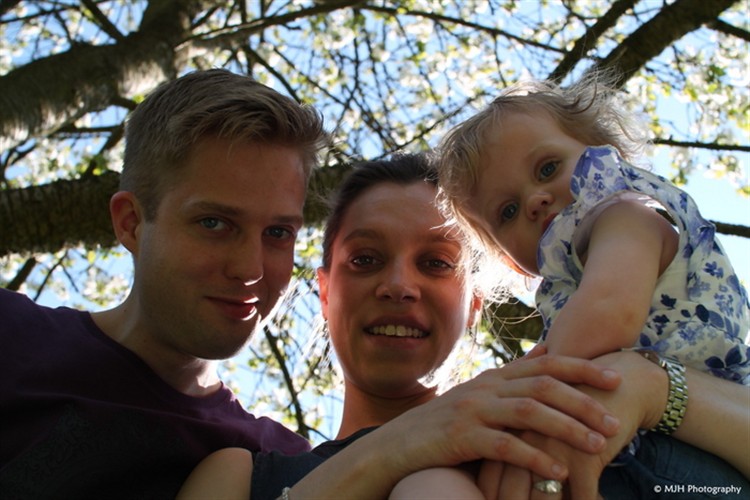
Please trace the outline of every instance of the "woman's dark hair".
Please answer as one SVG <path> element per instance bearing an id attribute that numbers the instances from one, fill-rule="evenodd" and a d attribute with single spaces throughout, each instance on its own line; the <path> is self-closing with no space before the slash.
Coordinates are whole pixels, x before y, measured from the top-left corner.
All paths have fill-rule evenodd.
<path id="1" fill-rule="evenodd" d="M 378 161 L 366 161 L 355 164 L 351 172 L 344 180 L 329 204 L 330 208 L 329 215 L 326 222 L 323 241 L 323 268 L 330 268 L 332 256 L 331 251 L 332 244 L 340 230 L 343 219 L 352 203 L 358 199 L 364 192 L 373 187 L 387 182 L 402 185 L 406 185 L 421 181 L 437 186 L 438 182 L 437 174 L 430 156 L 424 152 L 419 154 L 402 154 L 394 155 L 390 159 Z"/>

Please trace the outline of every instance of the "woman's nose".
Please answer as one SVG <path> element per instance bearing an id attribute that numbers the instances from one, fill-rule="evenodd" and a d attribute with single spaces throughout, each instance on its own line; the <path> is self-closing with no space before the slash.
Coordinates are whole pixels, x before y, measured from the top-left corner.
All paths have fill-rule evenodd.
<path id="1" fill-rule="evenodd" d="M 380 299 L 401 302 L 418 300 L 420 293 L 413 272 L 399 265 L 393 265 L 386 267 L 382 280 L 376 289 L 376 297 Z"/>

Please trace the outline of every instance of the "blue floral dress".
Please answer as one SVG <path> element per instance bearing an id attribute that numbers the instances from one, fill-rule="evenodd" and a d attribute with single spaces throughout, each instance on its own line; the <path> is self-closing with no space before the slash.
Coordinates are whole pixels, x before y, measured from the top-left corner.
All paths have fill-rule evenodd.
<path id="1" fill-rule="evenodd" d="M 571 183 L 571 192 L 576 200 L 558 215 L 542 237 L 538 250 L 538 265 L 543 280 L 536 293 L 537 306 L 543 316 L 545 328 L 544 336 L 560 310 L 581 281 L 583 269 L 575 248 L 585 248 L 592 223 L 603 208 L 625 198 L 656 202 L 670 214 L 680 234 L 677 255 L 659 279 L 652 299 L 650 312 L 637 344 L 678 359 L 684 364 L 745 385 L 750 385 L 750 347 L 744 343 L 750 327 L 750 308 L 747 295 L 715 235 L 715 227 L 703 218 L 692 198 L 665 179 L 624 162 L 612 147 L 593 147 L 587 149 L 577 164 Z"/>

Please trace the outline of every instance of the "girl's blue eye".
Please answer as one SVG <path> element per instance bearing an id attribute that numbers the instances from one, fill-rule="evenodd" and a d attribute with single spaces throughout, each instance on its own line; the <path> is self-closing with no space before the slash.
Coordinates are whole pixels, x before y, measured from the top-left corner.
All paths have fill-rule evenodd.
<path id="1" fill-rule="evenodd" d="M 501 223 L 512 219 L 516 214 L 518 210 L 518 205 L 515 203 L 511 203 L 502 208 L 500 215 Z"/>
<path id="2" fill-rule="evenodd" d="M 542 165 L 540 171 L 540 176 L 542 179 L 546 179 L 554 174 L 557 168 L 557 163 L 551 162 Z"/>

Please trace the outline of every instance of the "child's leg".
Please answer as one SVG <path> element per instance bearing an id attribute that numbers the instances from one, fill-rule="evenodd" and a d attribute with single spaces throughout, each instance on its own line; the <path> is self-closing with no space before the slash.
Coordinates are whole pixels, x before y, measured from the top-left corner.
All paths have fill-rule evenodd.
<path id="1" fill-rule="evenodd" d="M 444 467 L 423 470 L 410 475 L 400 481 L 392 491 L 389 500 L 408 500 L 429 499 L 484 500 L 483 496 L 476 485 L 474 476 L 465 469 Z"/>
<path id="2" fill-rule="evenodd" d="M 250 488 L 253 465 L 253 456 L 249 450 L 241 448 L 226 448 L 214 452 L 199 463 L 187 479 L 177 496 L 177 500 L 203 500 L 207 498 L 237 499 L 247 500 L 250 496 Z"/>

